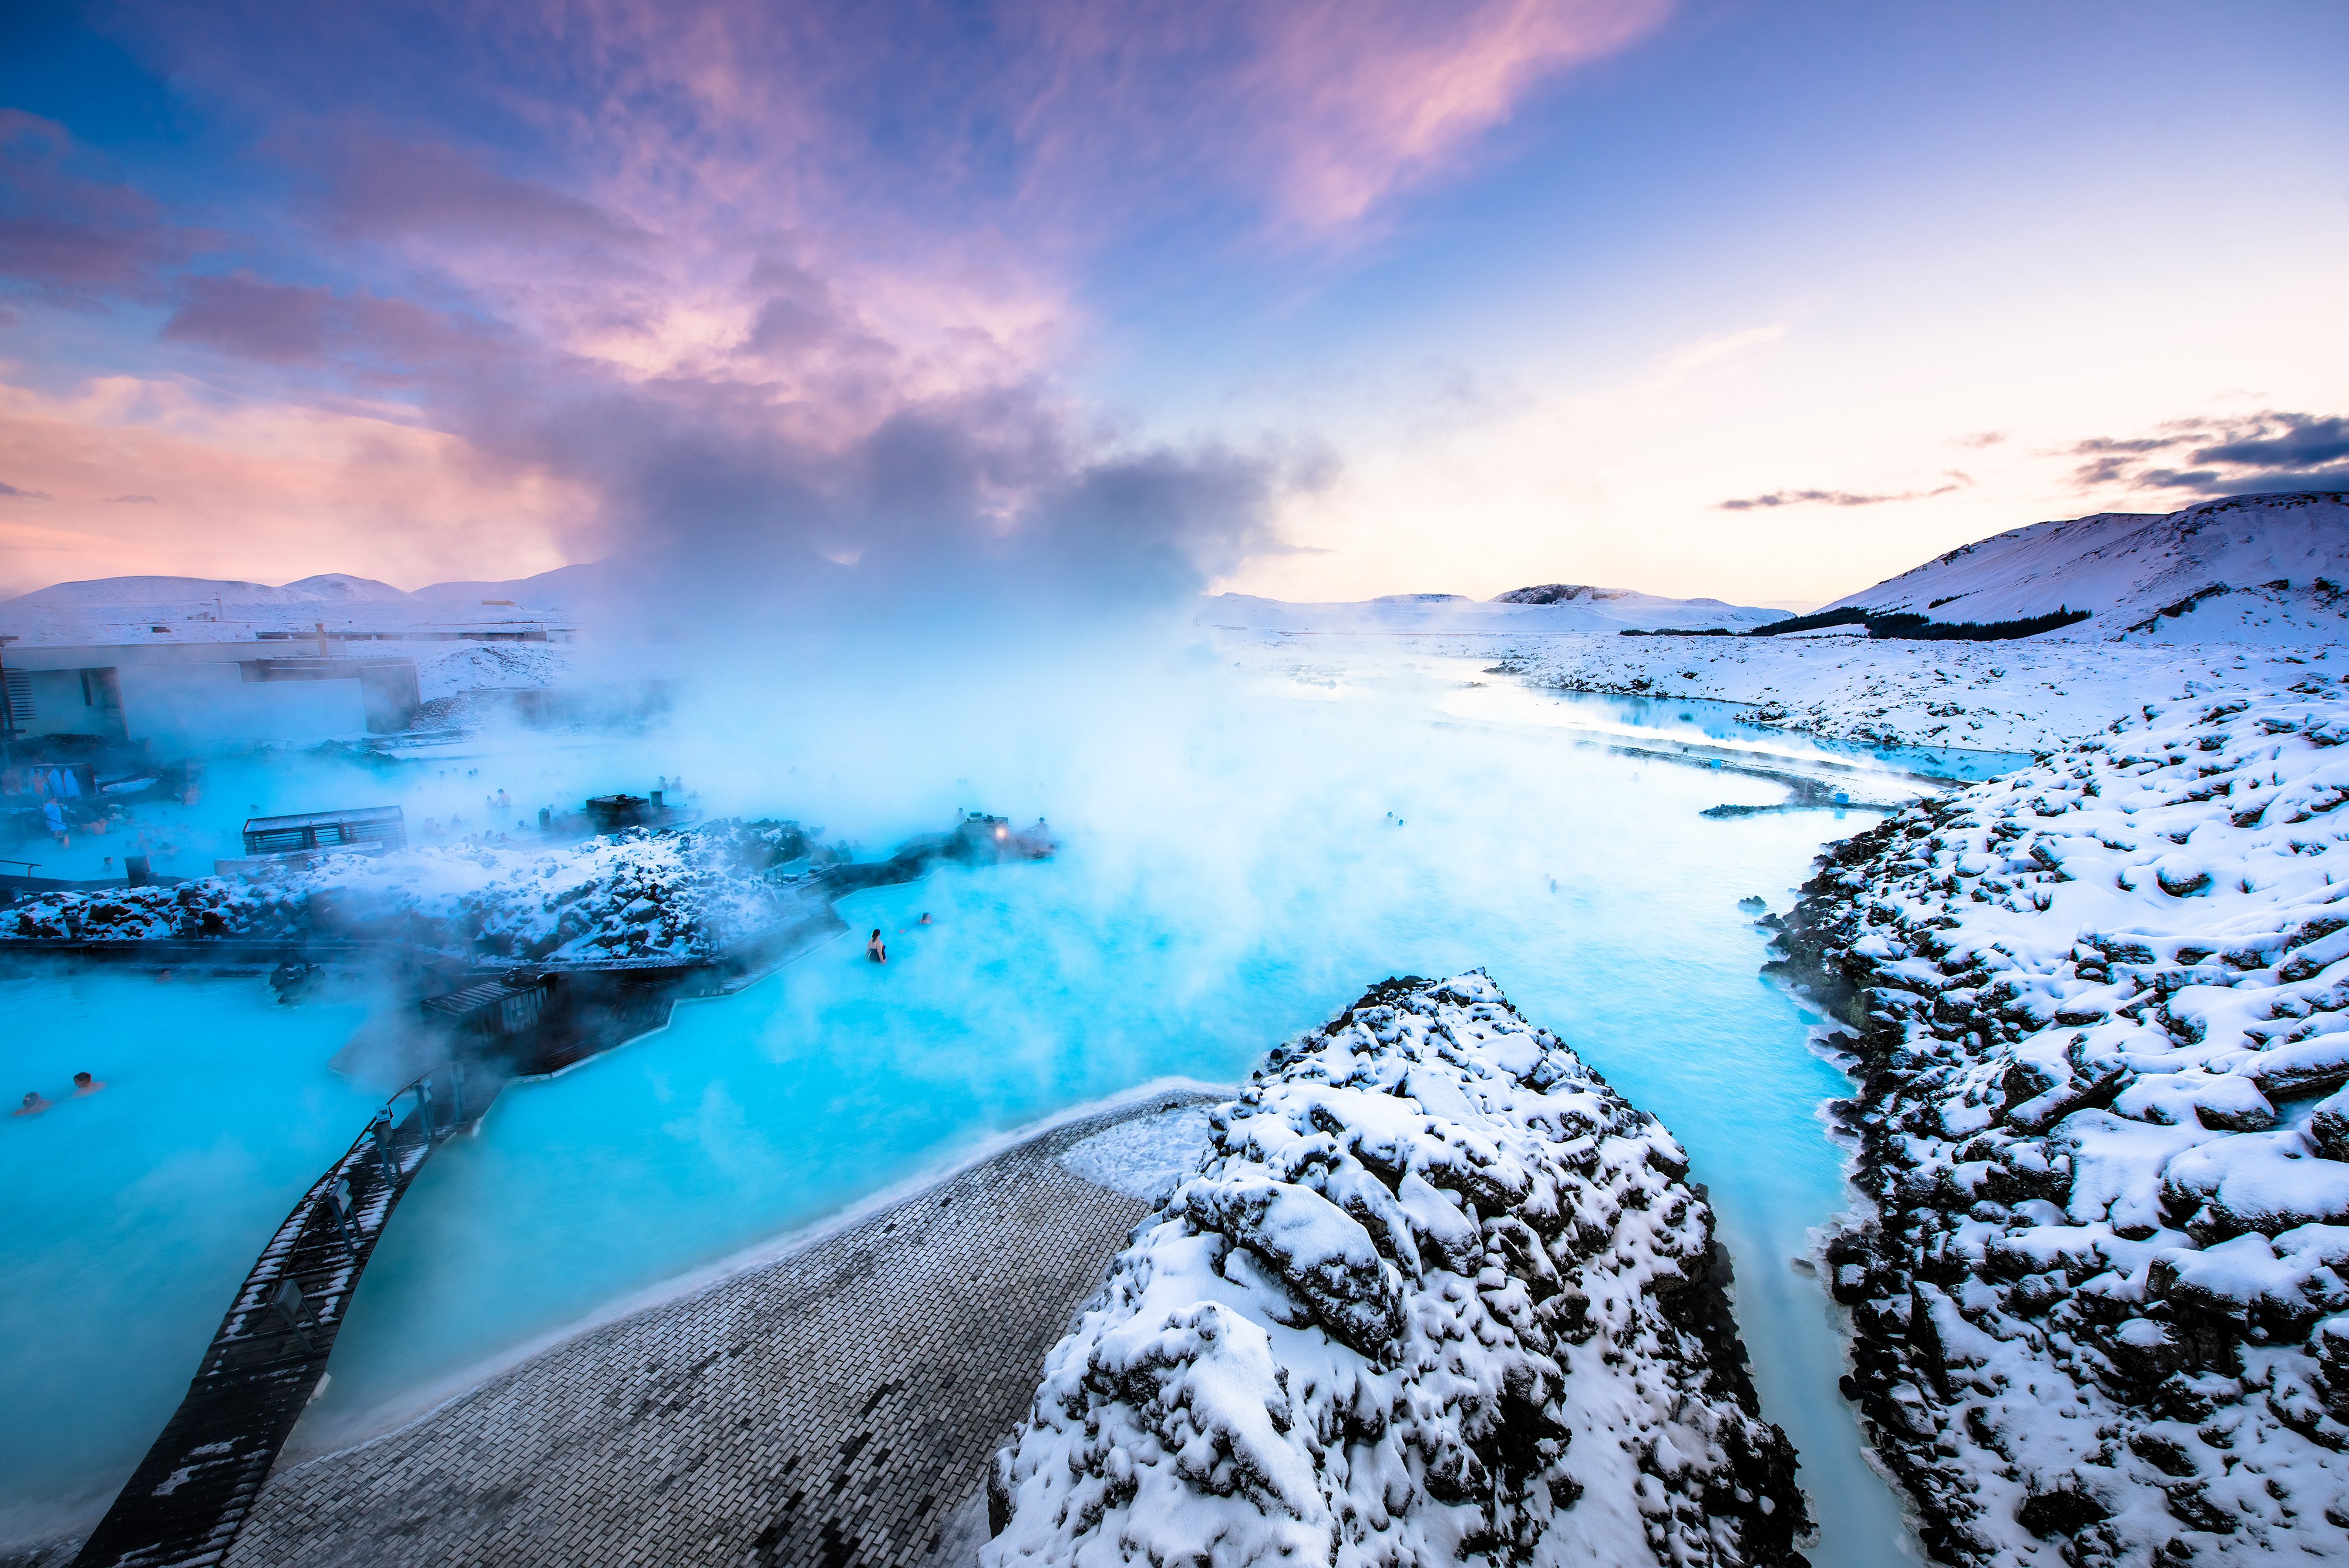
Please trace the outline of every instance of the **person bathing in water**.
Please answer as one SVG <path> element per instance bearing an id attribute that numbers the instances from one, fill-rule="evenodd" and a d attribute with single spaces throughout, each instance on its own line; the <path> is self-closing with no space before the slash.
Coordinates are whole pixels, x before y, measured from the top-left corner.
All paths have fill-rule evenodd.
<path id="1" fill-rule="evenodd" d="M 75 1097 L 82 1097 L 96 1094 L 108 1086 L 104 1081 L 95 1080 L 93 1075 L 86 1070 L 75 1073 L 73 1078 Z"/>
<path id="2" fill-rule="evenodd" d="M 52 1107 L 53 1104 L 36 1090 L 26 1093 L 18 1108 L 12 1114 L 16 1116 L 28 1116 L 39 1115 Z"/>
<path id="3" fill-rule="evenodd" d="M 872 932 L 867 943 L 866 950 L 868 959 L 874 963 L 886 963 L 886 952 L 881 929 L 875 927 Z"/>

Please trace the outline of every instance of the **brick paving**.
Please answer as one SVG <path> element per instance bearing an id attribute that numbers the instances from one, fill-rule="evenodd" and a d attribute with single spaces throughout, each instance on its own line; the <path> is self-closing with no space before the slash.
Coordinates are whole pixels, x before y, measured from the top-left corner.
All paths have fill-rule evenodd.
<path id="1" fill-rule="evenodd" d="M 1113 1123 L 1200 1097 L 1172 1095 L 1053 1130 L 779 1260 L 553 1347 L 410 1426 L 372 1443 L 283 1469 L 270 1480 L 227 1561 L 229 1568 L 351 1564 L 701 1564 L 727 1568 L 912 1568 L 929 1562 L 954 1514 L 982 1484 L 988 1461 L 1032 1398 L 1044 1355 L 1070 1325 L 1147 1205 L 1071 1175 L 1053 1157 Z"/>

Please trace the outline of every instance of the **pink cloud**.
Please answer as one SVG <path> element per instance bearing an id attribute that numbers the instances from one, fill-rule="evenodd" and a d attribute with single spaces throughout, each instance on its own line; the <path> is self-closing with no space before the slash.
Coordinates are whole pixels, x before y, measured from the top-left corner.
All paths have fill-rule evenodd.
<path id="1" fill-rule="evenodd" d="M 1084 171 L 1077 184 L 1091 197 L 1111 199 L 1137 161 L 1161 178 L 1190 172 L 1256 196 L 1283 232 L 1327 240 L 1358 228 L 1393 196 L 1455 167 L 1534 92 L 1560 72 L 1625 49 L 1654 30 L 1669 14 L 1671 0 L 1468 0 L 1444 7 L 1406 0 L 1305 0 L 1290 5 L 1169 6 L 1113 12 L 1050 1 L 1036 20 L 1057 65 L 1022 119 L 1042 153 L 1039 183 Z"/>
<path id="2" fill-rule="evenodd" d="M 595 506 L 592 495 L 543 471 L 491 459 L 460 437 L 366 414 L 264 402 L 221 410 L 176 383 L 104 379 L 67 398 L 0 387 L 0 470 L 28 495 L 0 511 L 0 583 L 19 591 L 57 581 L 139 572 L 285 579 L 324 570 L 347 570 L 413 586 L 446 575 L 445 565 L 460 561 L 490 576 L 524 575 L 562 562 L 564 539 Z"/>

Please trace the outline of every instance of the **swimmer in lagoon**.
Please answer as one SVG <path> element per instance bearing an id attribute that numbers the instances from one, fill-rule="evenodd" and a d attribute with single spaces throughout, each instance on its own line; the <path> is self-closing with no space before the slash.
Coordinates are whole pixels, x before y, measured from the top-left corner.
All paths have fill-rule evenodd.
<path id="1" fill-rule="evenodd" d="M 88 1071 L 79 1071 L 73 1075 L 75 1097 L 84 1097 L 104 1090 L 107 1086 L 106 1082 L 98 1080 Z"/>
<path id="2" fill-rule="evenodd" d="M 36 1116 L 50 1108 L 54 1105 L 36 1090 L 26 1093 L 20 1106 L 12 1115 L 19 1117 Z"/>
<path id="3" fill-rule="evenodd" d="M 881 929 L 875 928 L 872 932 L 866 946 L 867 958 L 874 963 L 886 963 L 885 945 L 883 940 Z"/>
<path id="4" fill-rule="evenodd" d="M 932 924 L 932 916 L 926 911 L 921 915 L 918 924 L 926 927 Z"/>

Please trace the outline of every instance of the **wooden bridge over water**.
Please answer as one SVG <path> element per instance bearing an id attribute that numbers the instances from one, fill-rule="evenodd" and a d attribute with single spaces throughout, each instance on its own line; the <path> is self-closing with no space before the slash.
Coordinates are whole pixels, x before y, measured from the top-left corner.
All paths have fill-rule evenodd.
<path id="1" fill-rule="evenodd" d="M 688 961 L 609 961 L 477 968 L 403 941 L 368 939 L 0 939 L 0 958 L 130 963 L 216 972 L 297 971 L 315 964 L 362 965 L 399 975 L 418 991 L 423 1034 L 435 1044 L 436 1063 L 392 1097 L 345 1154 L 310 1187 L 264 1249 L 222 1323 L 181 1406 L 75 1560 L 76 1568 L 191 1568 L 223 1562 L 295 1425 L 317 1389 L 358 1281 L 397 1204 L 433 1151 L 478 1121 L 513 1078 L 554 1073 L 665 1025 L 677 1000 L 732 992 L 846 928 L 831 900 L 864 888 L 916 879 L 943 860 L 974 864 L 1048 857 L 1054 847 L 1041 827 L 1017 831 L 1000 818 L 970 812 L 950 832 L 911 839 L 885 862 L 831 862 L 807 879 L 800 917 L 716 956 Z"/>
<path id="2" fill-rule="evenodd" d="M 434 1150 L 477 1123 L 510 1081 L 555 1072 L 664 1026 L 678 999 L 731 992 L 845 928 L 828 903 L 819 903 L 799 921 L 715 958 L 693 962 L 470 971 L 455 988 L 422 1000 L 420 1012 L 450 1058 L 396 1093 L 347 1151 L 305 1193 L 262 1251 L 219 1327 L 180 1407 L 74 1561 L 78 1568 L 191 1568 L 222 1562 L 301 1414 L 318 1388 L 353 1294 L 396 1206 Z"/>

